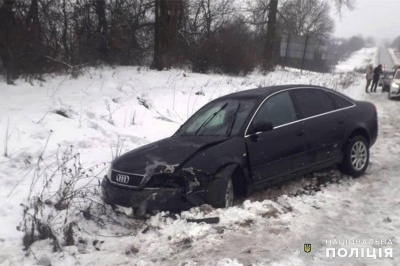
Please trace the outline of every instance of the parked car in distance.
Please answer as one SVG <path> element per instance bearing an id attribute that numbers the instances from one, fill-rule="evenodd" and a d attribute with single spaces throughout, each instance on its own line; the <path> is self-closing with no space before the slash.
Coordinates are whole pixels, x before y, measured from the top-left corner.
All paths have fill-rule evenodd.
<path id="1" fill-rule="evenodd" d="M 389 99 L 400 98 L 400 68 L 395 71 L 394 76 L 390 85 L 390 87 L 388 95 Z"/>
<path id="2" fill-rule="evenodd" d="M 186 121 L 173 136 L 147 145 L 131 151 L 114 160 L 107 175 L 102 182 L 102 193 L 105 203 L 129 207 L 141 213 L 157 210 L 179 211 L 203 204 L 209 204 L 217 208 L 232 206 L 235 198 L 245 196 L 254 191 L 297 176 L 320 170 L 337 164 L 343 173 L 356 177 L 364 174 L 369 162 L 369 148 L 376 142 L 378 131 L 376 107 L 371 102 L 356 101 L 336 91 L 323 87 L 304 85 L 284 85 L 247 90 L 227 95 L 209 102 Z"/>
<path id="3" fill-rule="evenodd" d="M 394 72 L 396 71 L 383 71 L 383 73 L 382 73 L 378 84 L 380 85 L 378 86 L 382 86 L 382 92 L 388 92 L 392 81 L 394 76 Z"/>

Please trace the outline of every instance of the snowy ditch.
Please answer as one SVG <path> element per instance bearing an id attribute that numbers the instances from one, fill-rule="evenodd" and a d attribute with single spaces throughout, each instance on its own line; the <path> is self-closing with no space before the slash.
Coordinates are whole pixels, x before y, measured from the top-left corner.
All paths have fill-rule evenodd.
<path id="1" fill-rule="evenodd" d="M 354 179 L 342 175 L 334 169 L 304 177 L 254 194 L 229 209 L 215 209 L 205 205 L 178 214 L 160 213 L 145 219 L 133 219 L 127 215 L 129 211 L 121 209 L 114 210 L 100 200 L 98 186 L 108 167 L 111 160 L 122 153 L 145 144 L 171 135 L 187 118 L 208 101 L 228 93 L 268 85 L 295 83 L 321 85 L 336 89 L 358 99 L 374 97 L 380 111 L 388 125 L 383 132 L 392 132 L 396 121 L 387 116 L 388 108 L 398 108 L 393 102 L 388 106 L 383 95 L 361 95 L 364 80 L 354 74 L 336 74 L 300 73 L 294 70 L 279 70 L 264 76 L 256 73 L 245 77 L 194 74 L 178 70 L 159 72 L 130 67 L 91 69 L 91 76 L 82 76 L 75 79 L 65 76 L 48 77 L 47 81 L 31 85 L 18 80 L 16 87 L 1 84 L 4 95 L 1 100 L 0 135 L 5 137 L 0 150 L 7 154 L 0 159 L 0 178 L 3 184 L 0 190 L 2 226 L 0 230 L 0 263 L 7 265 L 77 265 L 115 265 L 124 264 L 147 265 L 204 265 L 281 264 L 307 265 L 308 261 L 299 256 L 296 247 L 303 235 L 333 237 L 335 232 L 343 237 L 361 237 L 367 232 L 374 238 L 375 219 L 388 220 L 390 207 L 383 208 L 381 216 L 373 215 L 372 221 L 358 222 L 358 212 L 368 212 L 368 207 L 351 197 L 364 198 L 365 189 L 375 191 L 384 185 L 395 184 L 391 178 L 372 178 L 379 172 L 392 177 L 395 165 L 386 168 L 372 157 L 371 168 L 365 177 Z M 400 222 L 397 214 L 385 223 L 390 227 L 376 231 L 383 238 L 393 238 Z M 377 145 L 390 148 L 395 154 L 399 154 L 398 144 L 388 146 L 387 135 Z M 319 253 L 313 261 L 317 264 L 334 264 Z M 382 148 L 373 150 L 381 158 L 390 158 Z M 373 208 L 378 203 L 369 199 L 363 202 Z M 382 194 L 376 194 L 383 205 L 388 202 Z M 279 249 L 283 255 L 278 255 L 273 249 Z M 205 223 L 198 219 L 208 219 Z M 388 259 L 383 264 L 393 262 Z"/>

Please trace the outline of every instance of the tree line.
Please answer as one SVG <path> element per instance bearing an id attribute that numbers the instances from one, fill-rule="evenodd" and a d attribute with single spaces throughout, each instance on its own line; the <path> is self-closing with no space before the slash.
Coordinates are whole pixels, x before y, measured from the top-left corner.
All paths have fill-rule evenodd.
<path id="1" fill-rule="evenodd" d="M 2 67 L 2 72 L 10 83 L 20 75 L 40 77 L 41 74 L 65 69 L 73 71 L 87 65 L 107 64 L 116 65 L 147 65 L 159 70 L 174 67 L 190 66 L 195 72 L 206 72 L 210 71 L 244 75 L 259 65 L 265 70 L 270 70 L 276 63 L 282 33 L 288 33 L 298 35 L 314 36 L 320 45 L 328 43 L 334 28 L 334 22 L 330 15 L 330 5 L 325 0 L 74 0 L 0 0 L 0 56 Z M 336 8 L 351 7 L 352 0 L 335 0 Z"/>

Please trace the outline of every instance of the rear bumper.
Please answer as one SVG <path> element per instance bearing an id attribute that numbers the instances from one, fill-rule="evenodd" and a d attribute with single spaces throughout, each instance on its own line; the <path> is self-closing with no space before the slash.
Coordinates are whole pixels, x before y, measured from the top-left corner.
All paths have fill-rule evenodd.
<path id="1" fill-rule="evenodd" d="M 173 212 L 186 210 L 196 205 L 203 203 L 202 195 L 193 194 L 189 196 L 184 193 L 181 189 L 157 188 L 151 188 L 137 189 L 120 187 L 113 184 L 105 177 L 102 182 L 101 186 L 102 190 L 102 196 L 104 201 L 109 204 L 118 205 L 126 207 L 131 207 L 140 210 L 141 212 L 160 211 L 169 211 Z M 195 201 L 198 204 L 194 204 Z"/>

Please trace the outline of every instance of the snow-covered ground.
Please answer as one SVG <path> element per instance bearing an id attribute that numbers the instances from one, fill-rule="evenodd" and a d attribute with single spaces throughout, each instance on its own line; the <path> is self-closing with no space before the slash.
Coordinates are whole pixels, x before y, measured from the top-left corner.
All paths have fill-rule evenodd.
<path id="1" fill-rule="evenodd" d="M 393 65 L 398 66 L 400 66 L 400 55 L 399 51 L 396 50 L 398 49 L 388 48 L 388 50 L 391 56 L 393 61 Z"/>
<path id="2" fill-rule="evenodd" d="M 336 66 L 336 72 L 348 72 L 353 71 L 358 68 L 359 69 L 366 69 L 366 67 L 370 64 L 375 65 L 373 66 L 377 65 L 378 61 L 378 57 L 377 52 L 378 52 L 378 48 L 374 47 L 370 48 L 365 48 L 358 51 L 352 53 L 350 57 L 345 59 Z"/>
<path id="3" fill-rule="evenodd" d="M 400 187 L 399 172 L 400 141 L 400 102 L 387 100 L 387 95 L 381 93 L 365 94 L 363 75 L 303 73 L 293 70 L 278 70 L 265 76 L 257 73 L 244 77 L 196 74 L 179 70 L 159 72 L 137 67 L 93 68 L 76 79 L 66 75 L 47 76 L 44 82 L 18 80 L 13 87 L 0 81 L 0 164 L 0 222 L 0 265 L 252 265 L 399 265 L 400 217 Z M 195 111 L 210 100 L 228 93 L 255 87 L 289 83 L 317 84 L 336 89 L 358 100 L 367 100 L 375 103 L 379 114 L 379 139 L 372 148 L 370 165 L 365 175 L 357 179 L 341 175 L 335 170 L 328 170 L 257 193 L 229 209 L 213 209 L 207 206 L 192 209 L 177 216 L 161 213 L 144 220 L 135 220 L 105 207 L 101 210 L 87 207 L 98 204 L 98 197 L 92 193 L 76 196 L 76 201 L 71 209 L 55 211 L 53 195 L 58 188 L 68 185 L 55 179 L 89 175 L 77 183 L 76 190 L 89 182 L 91 191 L 95 190 L 113 156 L 150 142 L 169 136 Z M 49 223 L 61 246 L 62 252 L 51 252 L 54 246 L 49 239 L 34 242 L 28 251 L 23 251 L 24 226 L 22 204 L 26 205 L 29 214 L 35 214 L 30 206 L 40 194 L 47 203 L 42 205 L 44 212 L 35 215 Z M 340 240 L 360 241 L 360 245 L 333 245 L 334 248 L 393 248 L 393 257 L 372 259 L 363 257 L 327 258 L 325 253 L 328 243 Z M 336 69 L 351 70 L 375 59 L 374 50 L 362 50 Z M 305 238 L 320 244 L 313 259 L 303 256 L 299 249 Z M 63 246 L 67 237 L 62 238 L 66 222 L 72 225 L 73 245 Z M 186 220 L 204 217 L 220 217 L 220 222 L 215 224 L 195 223 Z M 386 241 L 386 245 L 369 244 L 370 239 Z M 63 174 L 55 168 L 61 163 L 65 166 Z"/>

